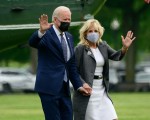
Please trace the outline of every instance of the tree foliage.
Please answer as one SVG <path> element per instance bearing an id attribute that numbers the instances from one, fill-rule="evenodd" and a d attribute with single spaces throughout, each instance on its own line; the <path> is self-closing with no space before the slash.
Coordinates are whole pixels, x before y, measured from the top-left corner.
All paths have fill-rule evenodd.
<path id="1" fill-rule="evenodd" d="M 137 61 L 137 53 L 139 49 L 143 48 L 149 48 L 150 44 L 150 43 L 147 42 L 149 31 L 149 24 L 148 22 L 150 18 L 150 14 L 148 14 L 150 7 L 149 5 L 144 3 L 144 1 L 140 0 L 126 0 L 122 1 L 118 0 L 114 1 L 110 0 L 107 0 L 106 4 L 105 5 L 105 9 L 109 11 L 105 12 L 105 18 L 107 15 L 109 19 L 111 17 L 113 18 L 117 16 L 117 19 L 119 19 L 121 23 L 120 29 L 125 35 L 128 30 L 132 30 L 133 31 L 135 36 L 137 37 L 133 44 L 131 46 L 128 52 L 126 59 L 126 78 L 127 82 L 131 83 L 134 82 L 135 69 L 135 65 Z M 102 11 L 101 10 L 101 15 L 103 15 Z M 149 50 L 150 52 L 150 48 L 145 50 Z M 119 44 L 115 42 L 114 44 Z M 101 16 L 97 17 L 100 18 L 100 17 Z M 145 46 L 146 44 L 146 47 Z"/>

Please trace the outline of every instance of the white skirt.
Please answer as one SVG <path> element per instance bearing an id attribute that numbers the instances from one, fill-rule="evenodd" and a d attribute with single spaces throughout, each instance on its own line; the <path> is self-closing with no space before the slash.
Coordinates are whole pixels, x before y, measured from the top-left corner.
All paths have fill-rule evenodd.
<path id="1" fill-rule="evenodd" d="M 90 97 L 86 112 L 85 119 L 86 120 L 110 120 L 117 119 L 117 115 L 113 105 L 111 101 L 106 94 L 104 86 L 102 84 L 102 79 L 98 80 L 94 80 L 93 82 L 92 93 Z"/>

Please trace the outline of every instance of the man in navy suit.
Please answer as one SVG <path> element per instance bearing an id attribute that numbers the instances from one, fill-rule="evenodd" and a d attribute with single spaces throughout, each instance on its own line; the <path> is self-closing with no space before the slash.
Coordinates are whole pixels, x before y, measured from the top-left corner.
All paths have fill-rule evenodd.
<path id="1" fill-rule="evenodd" d="M 91 89 L 91 88 L 86 86 L 86 88 L 82 87 L 84 85 L 81 81 L 77 72 L 74 53 L 73 39 L 71 34 L 65 31 L 69 30 L 68 29 L 71 21 L 71 13 L 70 9 L 64 6 L 58 6 L 54 11 L 52 17 L 53 25 L 48 23 L 48 16 L 43 14 L 39 19 L 40 25 L 40 29 L 35 32 L 34 32 L 29 41 L 30 46 L 38 49 L 38 64 L 36 80 L 35 87 L 35 91 L 37 91 L 40 97 L 45 117 L 45 120 L 72 120 L 73 115 L 71 98 L 69 86 L 69 79 L 73 85 L 74 89 L 79 91 L 82 94 L 86 95 L 90 95 Z M 66 54 L 62 53 L 64 52 L 62 45 L 61 47 L 61 39 L 62 35 L 64 40 L 65 40 L 67 53 Z"/>

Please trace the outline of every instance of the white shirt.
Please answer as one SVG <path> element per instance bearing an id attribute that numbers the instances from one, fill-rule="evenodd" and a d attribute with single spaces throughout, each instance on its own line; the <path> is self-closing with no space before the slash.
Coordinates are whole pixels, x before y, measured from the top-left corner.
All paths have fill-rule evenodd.
<path id="1" fill-rule="evenodd" d="M 104 63 L 104 59 L 101 53 L 98 48 L 94 49 L 96 48 L 89 48 L 91 49 L 96 61 L 96 64 L 95 75 L 102 75 Z"/>

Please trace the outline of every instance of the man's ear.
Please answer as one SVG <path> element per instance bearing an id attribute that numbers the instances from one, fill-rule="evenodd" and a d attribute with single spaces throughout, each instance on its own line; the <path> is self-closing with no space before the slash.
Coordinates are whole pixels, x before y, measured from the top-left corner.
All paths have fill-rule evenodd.
<path id="1" fill-rule="evenodd" d="M 57 17 L 54 17 L 53 20 L 54 23 L 57 19 Z"/>

